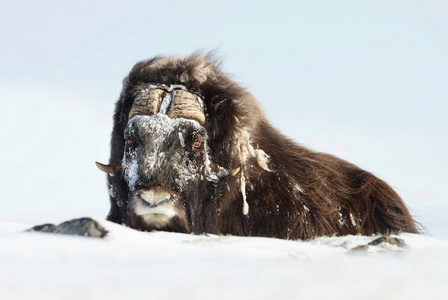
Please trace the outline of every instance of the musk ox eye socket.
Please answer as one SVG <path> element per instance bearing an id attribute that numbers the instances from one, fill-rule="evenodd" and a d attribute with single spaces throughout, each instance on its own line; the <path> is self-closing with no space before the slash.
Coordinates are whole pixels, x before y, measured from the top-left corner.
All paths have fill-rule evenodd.
<path id="1" fill-rule="evenodd" d="M 203 139 L 200 137 L 196 137 L 198 138 L 195 138 L 192 144 L 193 149 L 198 150 L 200 150 L 202 147 L 203 143 Z"/>
<path id="2" fill-rule="evenodd" d="M 125 145 L 126 151 L 130 151 L 134 149 L 135 147 L 135 142 L 133 138 L 128 134 L 126 134 L 125 137 Z"/>

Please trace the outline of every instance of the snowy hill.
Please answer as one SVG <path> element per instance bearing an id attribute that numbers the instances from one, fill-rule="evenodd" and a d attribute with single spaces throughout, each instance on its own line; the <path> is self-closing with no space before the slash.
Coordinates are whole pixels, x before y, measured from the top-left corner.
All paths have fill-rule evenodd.
<path id="1" fill-rule="evenodd" d="M 446 299 L 446 284 L 448 280 L 448 241 L 408 233 L 399 235 L 408 247 L 403 248 L 385 243 L 368 247 L 367 251 L 355 251 L 350 249 L 370 243 L 375 237 L 356 236 L 320 238 L 309 242 L 247 237 L 203 235 L 192 235 L 162 232 L 140 232 L 106 221 L 98 220 L 109 232 L 105 238 L 79 237 L 36 232 L 22 233 L 31 225 L 12 223 L 0 223 L 0 299 L 211 299 L 442 299 Z"/>

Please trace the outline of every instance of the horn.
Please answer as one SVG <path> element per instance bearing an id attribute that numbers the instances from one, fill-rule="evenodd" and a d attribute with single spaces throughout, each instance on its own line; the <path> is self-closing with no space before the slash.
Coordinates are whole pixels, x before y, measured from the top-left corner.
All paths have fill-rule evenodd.
<path id="1" fill-rule="evenodd" d="M 121 166 L 106 165 L 98 162 L 95 162 L 97 168 L 106 173 L 116 173 L 120 172 L 121 168 Z"/>
<path id="2" fill-rule="evenodd" d="M 218 168 L 218 167 L 214 162 L 210 161 L 209 165 L 212 171 L 216 173 L 219 171 Z"/>
<path id="3" fill-rule="evenodd" d="M 128 120 L 137 115 L 154 115 L 159 112 L 162 100 L 166 93 L 164 90 L 155 88 L 149 90 L 144 87 L 140 85 L 135 88 L 134 96 L 135 98 L 128 116 Z"/>
<path id="4" fill-rule="evenodd" d="M 238 174 L 240 170 L 240 167 L 237 168 L 233 169 L 231 169 L 227 170 L 230 176 L 232 176 L 232 177 Z"/>
<path id="5" fill-rule="evenodd" d="M 195 120 L 203 126 L 204 126 L 205 122 L 205 116 L 203 108 L 201 106 L 201 100 L 195 95 L 189 92 L 181 90 L 174 90 L 172 93 L 172 101 L 173 105 L 170 106 L 167 112 L 168 117 L 173 118 L 183 118 Z"/>

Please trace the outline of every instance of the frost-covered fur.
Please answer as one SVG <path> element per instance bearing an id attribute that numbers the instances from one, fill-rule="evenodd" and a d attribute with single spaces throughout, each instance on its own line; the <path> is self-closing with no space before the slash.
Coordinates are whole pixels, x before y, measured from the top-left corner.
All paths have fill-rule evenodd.
<path id="1" fill-rule="evenodd" d="M 115 109 L 111 146 L 110 165 L 123 166 L 120 172 L 109 175 L 111 208 L 108 216 L 109 220 L 145 230 L 157 228 L 184 232 L 263 236 L 291 239 L 308 239 L 322 235 L 370 234 L 394 231 L 417 232 L 416 224 L 402 200 L 394 190 L 383 181 L 352 164 L 330 155 L 313 151 L 297 144 L 285 137 L 269 124 L 258 101 L 247 91 L 220 70 L 219 65 L 210 55 L 193 54 L 182 58 L 159 56 L 136 64 L 123 82 L 123 89 Z M 143 84 L 181 85 L 190 92 L 200 96 L 204 103 L 205 125 L 185 123 L 188 128 L 199 126 L 197 132 L 202 128 L 201 136 L 205 139 L 203 148 L 192 157 L 187 147 L 191 147 L 191 143 L 182 144 L 178 134 L 183 125 L 179 123 L 170 138 L 158 136 L 159 141 L 171 152 L 157 155 L 152 162 L 147 159 L 157 146 L 154 141 L 146 137 L 146 154 L 129 152 L 125 146 L 125 131 L 129 131 L 128 117 L 136 94 Z M 161 225 L 152 226 L 136 217 L 132 208 L 140 205 L 132 201 L 144 189 L 162 187 L 173 192 L 175 216 Z M 177 167 L 169 164 L 170 160 L 177 164 L 188 158 L 193 164 L 186 170 L 172 171 Z M 204 170 L 215 165 L 221 170 L 237 170 L 223 176 L 213 173 L 206 174 Z M 151 135 L 157 131 L 151 126 L 151 118 L 145 117 Z M 187 181 L 179 177 L 182 172 L 193 172 Z M 140 167 L 140 174 L 134 173 Z M 163 119 L 167 117 L 152 116 Z"/>

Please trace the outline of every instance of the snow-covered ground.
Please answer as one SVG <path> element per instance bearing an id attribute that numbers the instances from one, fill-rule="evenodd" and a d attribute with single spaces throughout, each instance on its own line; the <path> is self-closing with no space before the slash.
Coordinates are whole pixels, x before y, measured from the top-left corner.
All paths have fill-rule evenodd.
<path id="1" fill-rule="evenodd" d="M 262 238 L 226 236 L 202 236 L 161 232 L 140 232 L 116 224 L 99 220 L 109 232 L 105 239 L 59 235 L 47 233 L 22 233 L 29 225 L 14 223 L 0 223 L 0 299 L 221 299 L 447 299 L 446 285 L 448 281 L 448 242 L 430 237 L 408 234 L 399 235 L 407 245 L 405 249 L 387 244 L 372 246 L 366 251 L 349 251 L 354 247 L 369 243 L 374 237 L 355 236 L 322 238 L 308 242 Z"/>

